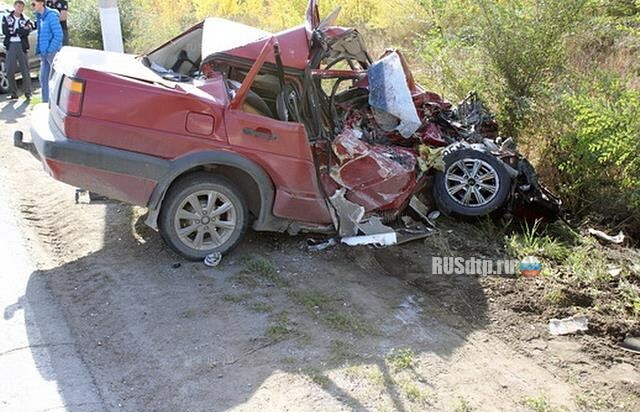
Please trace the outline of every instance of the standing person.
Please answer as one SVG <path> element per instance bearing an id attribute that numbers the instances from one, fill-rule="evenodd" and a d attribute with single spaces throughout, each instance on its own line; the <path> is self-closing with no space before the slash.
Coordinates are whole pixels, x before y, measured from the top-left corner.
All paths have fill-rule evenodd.
<path id="1" fill-rule="evenodd" d="M 18 99 L 18 90 L 15 75 L 18 63 L 21 71 L 24 91 L 27 100 L 31 99 L 31 86 L 29 66 L 27 54 L 29 47 L 28 35 L 33 28 L 33 24 L 24 14 L 25 3 L 21 0 L 14 1 L 14 12 L 2 18 L 2 32 L 4 36 L 4 44 L 7 54 L 6 58 L 7 66 L 7 75 L 12 99 Z"/>
<path id="2" fill-rule="evenodd" d="M 46 7 L 57 10 L 59 12 L 61 25 L 63 32 L 63 45 L 65 46 L 69 45 L 69 39 L 67 22 L 68 12 L 68 2 L 65 0 L 46 0 Z"/>
<path id="3" fill-rule="evenodd" d="M 62 48 L 63 34 L 59 18 L 59 14 L 56 10 L 45 7 L 45 0 L 32 0 L 31 5 L 37 16 L 36 26 L 38 31 L 36 50 L 36 54 L 40 55 L 41 60 L 40 79 L 42 94 L 42 101 L 45 103 L 49 101 L 49 77 L 52 63 L 57 52 Z"/>

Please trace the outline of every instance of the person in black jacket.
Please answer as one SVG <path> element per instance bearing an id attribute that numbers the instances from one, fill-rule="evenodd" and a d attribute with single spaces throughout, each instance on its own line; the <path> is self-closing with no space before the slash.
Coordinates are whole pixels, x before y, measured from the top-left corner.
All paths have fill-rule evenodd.
<path id="1" fill-rule="evenodd" d="M 31 85 L 29 67 L 27 52 L 30 46 L 28 36 L 34 26 L 24 13 L 25 3 L 21 0 L 14 1 L 14 12 L 2 18 L 2 32 L 4 36 L 4 44 L 6 52 L 7 75 L 12 99 L 18 99 L 18 90 L 15 75 L 17 68 L 17 64 L 19 63 L 22 76 L 25 96 L 28 101 L 31 97 Z"/>
<path id="2" fill-rule="evenodd" d="M 69 45 L 69 36 L 67 23 L 68 11 L 68 2 L 65 0 L 46 0 L 46 7 L 57 10 L 60 14 L 60 21 L 63 32 L 63 45 L 65 46 Z"/>

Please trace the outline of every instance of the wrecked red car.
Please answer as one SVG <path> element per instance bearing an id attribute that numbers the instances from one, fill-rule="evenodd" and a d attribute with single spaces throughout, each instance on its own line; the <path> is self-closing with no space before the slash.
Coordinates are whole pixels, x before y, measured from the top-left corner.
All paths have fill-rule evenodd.
<path id="1" fill-rule="evenodd" d="M 258 231 L 339 233 L 343 237 L 379 232 L 409 208 L 428 222 L 426 203 L 432 198 L 440 210 L 451 215 L 472 217 L 520 210 L 552 216 L 559 211 L 559 202 L 539 184 L 532 166 L 516 150 L 512 140 L 500 137 L 496 123 L 474 94 L 455 106 L 418 86 L 400 52 L 391 50 L 373 61 L 356 29 L 334 26 L 337 11 L 320 21 L 316 1 L 310 0 L 304 25 L 274 34 L 223 19 L 210 18 L 142 57 L 66 46 L 56 57 L 50 82 L 52 102 L 34 107 L 30 142 L 16 132 L 16 146 L 32 148 L 54 179 L 115 199 L 149 208 L 146 224 L 158 230 L 169 246 L 188 258 L 199 259 L 213 252 L 226 252 L 239 242 L 249 225 Z"/>

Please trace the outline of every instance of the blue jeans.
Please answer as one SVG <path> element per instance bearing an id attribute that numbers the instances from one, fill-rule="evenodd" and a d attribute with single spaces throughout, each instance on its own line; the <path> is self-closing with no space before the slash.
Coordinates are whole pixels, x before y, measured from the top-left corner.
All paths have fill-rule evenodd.
<path id="1" fill-rule="evenodd" d="M 49 102 L 49 80 L 51 69 L 52 64 L 56 53 L 41 54 L 41 60 L 40 75 L 39 79 L 41 87 L 42 97 L 42 102 L 45 103 Z"/>

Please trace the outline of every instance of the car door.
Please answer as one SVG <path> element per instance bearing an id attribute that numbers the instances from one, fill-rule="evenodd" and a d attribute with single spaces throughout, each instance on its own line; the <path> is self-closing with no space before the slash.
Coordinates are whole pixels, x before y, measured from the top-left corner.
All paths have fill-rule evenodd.
<path id="1" fill-rule="evenodd" d="M 276 193 L 273 213 L 278 217 L 317 224 L 326 224 L 332 221 L 319 187 L 313 158 L 304 126 L 300 123 L 278 120 L 258 113 L 246 111 L 244 102 L 253 82 L 261 67 L 272 44 L 268 42 L 244 80 L 225 112 L 225 122 L 229 143 L 235 151 L 254 161 L 264 168 L 271 177 L 276 189 Z"/>

